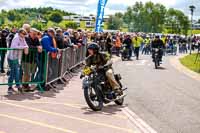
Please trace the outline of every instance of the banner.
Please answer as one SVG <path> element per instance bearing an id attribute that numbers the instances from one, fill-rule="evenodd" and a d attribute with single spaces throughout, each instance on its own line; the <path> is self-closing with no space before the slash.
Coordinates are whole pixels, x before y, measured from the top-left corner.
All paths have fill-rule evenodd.
<path id="1" fill-rule="evenodd" d="M 95 32 L 102 32 L 101 26 L 103 22 L 104 12 L 104 10 L 108 0 L 99 0 L 97 10 L 96 24 L 95 28 Z"/>

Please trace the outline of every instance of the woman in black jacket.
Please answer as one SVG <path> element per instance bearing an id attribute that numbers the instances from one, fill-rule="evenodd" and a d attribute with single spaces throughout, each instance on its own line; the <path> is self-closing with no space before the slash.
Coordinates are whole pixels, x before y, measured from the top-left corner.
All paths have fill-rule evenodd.
<path id="1" fill-rule="evenodd" d="M 8 31 L 4 30 L 2 30 L 1 36 L 0 39 L 1 37 L 0 42 L 0 48 L 7 48 L 7 43 L 6 39 L 8 35 Z M 0 64 L 0 68 L 1 72 L 0 70 L 1 73 L 5 73 L 4 66 L 5 57 L 6 53 L 6 49 L 4 50 L 0 50 L 0 59 L 1 59 Z"/>

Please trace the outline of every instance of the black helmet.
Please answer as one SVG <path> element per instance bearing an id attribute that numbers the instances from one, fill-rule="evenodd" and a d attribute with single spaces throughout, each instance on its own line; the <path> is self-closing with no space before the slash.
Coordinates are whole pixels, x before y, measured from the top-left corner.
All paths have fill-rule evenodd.
<path id="1" fill-rule="evenodd" d="M 155 38 L 159 39 L 161 37 L 158 35 L 156 35 Z"/>
<path id="2" fill-rule="evenodd" d="M 2 33 L 8 33 L 8 31 L 4 29 L 3 31 L 2 29 Z"/>
<path id="3" fill-rule="evenodd" d="M 91 49 L 97 52 L 99 51 L 99 47 L 98 44 L 94 43 L 93 43 L 89 44 L 89 45 L 87 49 Z"/>

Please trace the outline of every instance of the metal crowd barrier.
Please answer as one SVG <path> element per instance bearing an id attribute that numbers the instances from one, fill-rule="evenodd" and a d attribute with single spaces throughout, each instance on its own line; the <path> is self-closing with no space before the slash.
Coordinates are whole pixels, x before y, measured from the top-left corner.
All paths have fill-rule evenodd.
<path id="1" fill-rule="evenodd" d="M 11 86 L 13 85 L 26 86 L 30 84 L 32 85 L 36 85 L 39 89 L 39 91 L 43 92 L 44 90 L 42 87 L 58 80 L 61 79 L 74 68 L 75 68 L 83 62 L 85 58 L 86 52 L 86 46 L 82 46 L 78 49 L 68 48 L 61 50 L 60 54 L 58 54 L 56 58 L 52 58 L 51 53 L 47 53 L 44 49 L 42 53 L 38 53 L 37 49 L 29 49 L 29 53 L 28 56 L 23 53 L 25 52 L 21 49 L 1 48 L 0 49 L 0 57 L 2 57 L 1 61 L 2 63 L 4 58 L 5 60 L 4 67 L 6 74 L 1 74 L 0 77 L 0 85 L 6 85 Z"/>
<path id="2" fill-rule="evenodd" d="M 50 53 L 48 53 L 47 68 L 46 83 L 47 85 L 60 79 L 62 80 L 62 78 L 74 68 L 81 64 L 84 61 L 86 53 L 86 46 L 81 46 L 80 48 L 76 49 L 72 48 L 68 48 L 61 50 L 61 55 L 54 59 L 52 58 Z"/>
<path id="3" fill-rule="evenodd" d="M 46 75 L 47 57 L 46 51 L 44 49 L 40 54 L 37 49 L 38 48 L 32 49 L 34 48 L 29 48 L 28 51 L 28 55 L 25 55 L 23 49 L 2 48 L 1 48 L 0 49 L 0 53 L 1 61 L 0 61 L 2 66 L 1 70 L 5 70 L 5 74 L 2 74 L 1 72 L 0 79 L 0 85 L 7 85 L 10 87 L 14 85 L 22 87 L 29 85 L 37 85 L 39 91 L 43 92 L 44 90 L 41 85 L 44 84 L 45 84 L 46 80 L 45 79 Z"/>

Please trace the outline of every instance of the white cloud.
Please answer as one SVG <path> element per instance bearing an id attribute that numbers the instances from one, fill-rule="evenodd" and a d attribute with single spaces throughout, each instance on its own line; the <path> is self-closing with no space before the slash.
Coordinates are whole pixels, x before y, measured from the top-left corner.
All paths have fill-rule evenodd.
<path id="1" fill-rule="evenodd" d="M 66 11 L 73 12 L 80 14 L 96 14 L 98 0 L 0 0 L 0 10 L 3 9 L 23 8 L 24 7 L 43 7 L 52 6 L 52 7 L 61 9 Z M 187 14 L 189 15 L 190 12 L 189 11 L 188 7 L 191 3 L 192 4 L 196 5 L 195 15 L 197 19 L 198 16 L 200 16 L 200 4 L 199 0 L 108 0 L 107 6 L 105 10 L 105 15 L 112 14 L 113 14 L 116 12 L 124 12 L 128 6 L 132 5 L 137 1 L 141 1 L 144 3 L 150 1 L 151 1 L 155 3 L 160 3 L 164 5 L 168 8 L 172 7 L 175 8 L 179 9 L 183 11 Z"/>

